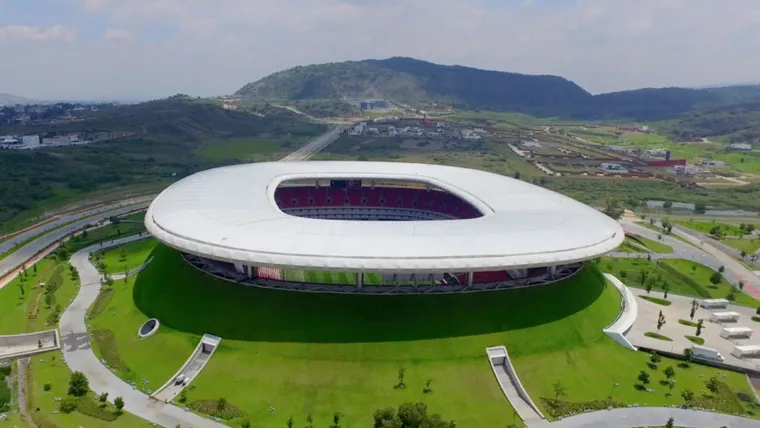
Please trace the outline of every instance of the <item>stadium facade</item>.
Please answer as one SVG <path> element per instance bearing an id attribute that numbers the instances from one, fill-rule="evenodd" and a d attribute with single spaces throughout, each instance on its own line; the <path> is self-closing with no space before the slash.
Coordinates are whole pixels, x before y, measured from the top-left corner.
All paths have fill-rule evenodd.
<path id="1" fill-rule="evenodd" d="M 421 293 L 482 291 L 544 284 L 566 278 L 581 269 L 583 262 L 611 251 L 625 239 L 620 225 L 600 212 L 574 200 L 529 183 L 483 171 L 424 164 L 370 162 L 279 162 L 246 164 L 204 171 L 180 180 L 162 192 L 149 207 L 145 220 L 147 230 L 163 243 L 182 252 L 188 262 L 207 273 L 245 284 L 294 290 L 357 293 Z"/>

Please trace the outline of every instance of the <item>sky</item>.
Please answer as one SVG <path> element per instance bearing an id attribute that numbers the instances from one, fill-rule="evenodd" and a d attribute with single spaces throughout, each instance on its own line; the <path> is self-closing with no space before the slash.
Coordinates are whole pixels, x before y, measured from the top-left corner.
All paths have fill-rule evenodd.
<path id="1" fill-rule="evenodd" d="M 648 87 L 712 85 L 760 81 L 760 0 L 0 0 L 0 55 L 4 65 L 0 74 L 0 92 L 37 99 L 138 100 L 159 98 L 179 93 L 201 96 L 230 94 L 246 83 L 291 66 L 337 61 L 407 56 L 440 63 L 532 74 L 556 74 L 574 81 L 592 93 Z"/>

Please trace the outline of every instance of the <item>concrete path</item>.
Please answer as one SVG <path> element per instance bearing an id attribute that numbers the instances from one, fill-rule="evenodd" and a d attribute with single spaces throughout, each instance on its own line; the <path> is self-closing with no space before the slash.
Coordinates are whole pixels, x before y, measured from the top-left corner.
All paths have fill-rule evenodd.
<path id="1" fill-rule="evenodd" d="M 668 419 L 672 417 L 676 426 L 683 427 L 716 428 L 725 426 L 732 428 L 760 428 L 760 421 L 752 420 L 747 418 L 695 410 L 689 410 L 677 408 L 641 408 L 623 408 L 586 413 L 566 418 L 553 422 L 538 422 L 527 426 L 531 428 L 620 428 L 633 427 L 664 426 Z"/>
<path id="2" fill-rule="evenodd" d="M 89 261 L 89 255 L 93 251 L 141 239 L 138 235 L 91 246 L 77 252 L 71 258 L 71 264 L 79 271 L 81 286 L 78 294 L 72 303 L 61 316 L 60 329 L 64 359 L 71 370 L 83 372 L 88 379 L 92 390 L 98 393 L 108 392 L 110 401 L 120 396 L 125 400 L 125 410 L 151 422 L 171 428 L 176 426 L 200 428 L 222 428 L 226 426 L 169 404 L 162 403 L 135 389 L 107 369 L 96 356 L 91 347 L 85 322 L 86 311 L 95 300 L 100 290 L 101 275 Z"/>

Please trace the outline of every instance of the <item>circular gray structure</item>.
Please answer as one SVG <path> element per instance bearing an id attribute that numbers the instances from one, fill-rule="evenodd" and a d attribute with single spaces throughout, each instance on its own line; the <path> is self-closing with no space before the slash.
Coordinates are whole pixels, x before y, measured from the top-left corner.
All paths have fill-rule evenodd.
<path id="1" fill-rule="evenodd" d="M 141 338 L 146 338 L 151 336 L 156 333 L 160 325 L 160 323 L 157 319 L 153 318 L 148 320 L 142 325 L 138 331 L 138 336 Z"/>
<path id="2" fill-rule="evenodd" d="M 546 283 L 576 272 L 582 262 L 608 252 L 620 245 L 625 236 L 619 224 L 598 211 L 572 199 L 522 181 L 482 171 L 436 165 L 374 162 L 282 162 L 248 164 L 209 170 L 192 175 L 168 187 L 152 202 L 145 219 L 147 229 L 160 241 L 183 252 L 187 260 L 200 269 L 233 280 L 263 286 L 316 291 L 366 292 L 391 292 L 469 291 Z M 316 283 L 315 279 L 334 275 L 343 278 L 344 285 Z"/>

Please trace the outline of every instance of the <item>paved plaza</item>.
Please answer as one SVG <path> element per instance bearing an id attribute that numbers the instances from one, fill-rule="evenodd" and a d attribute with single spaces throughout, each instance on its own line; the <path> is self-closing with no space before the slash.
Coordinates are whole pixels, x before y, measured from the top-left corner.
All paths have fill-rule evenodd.
<path id="1" fill-rule="evenodd" d="M 646 290 L 629 288 L 637 298 L 638 310 L 638 315 L 633 326 L 626 336 L 635 346 L 642 347 L 681 354 L 685 348 L 695 345 L 684 336 L 695 336 L 696 328 L 680 324 L 678 319 L 689 320 L 691 305 L 694 298 L 669 294 L 668 299 L 673 303 L 669 306 L 663 306 L 644 300 L 639 296 L 646 296 Z M 760 370 L 760 359 L 738 359 L 730 354 L 735 345 L 760 345 L 760 332 L 749 339 L 737 340 L 728 340 L 719 336 L 724 327 L 748 327 L 753 329 L 760 328 L 760 323 L 752 321 L 751 317 L 755 315 L 755 309 L 730 304 L 728 309 L 719 309 L 715 311 L 733 311 L 741 314 L 739 321 L 735 323 L 715 323 L 709 321 L 712 311 L 701 307 L 697 309 L 694 320 L 704 319 L 704 325 L 700 337 L 704 338 L 705 342 L 702 346 L 717 349 L 725 359 L 724 363 L 745 368 Z M 645 332 L 657 332 L 657 322 L 660 310 L 667 321 L 659 333 L 674 340 L 669 342 L 644 336 Z M 663 298 L 663 292 L 651 292 L 652 297 Z"/>

